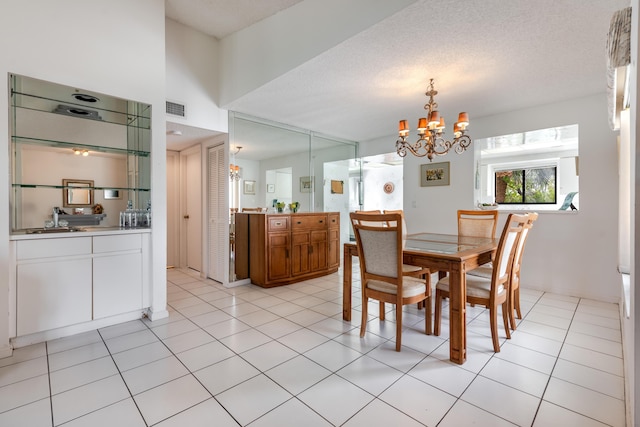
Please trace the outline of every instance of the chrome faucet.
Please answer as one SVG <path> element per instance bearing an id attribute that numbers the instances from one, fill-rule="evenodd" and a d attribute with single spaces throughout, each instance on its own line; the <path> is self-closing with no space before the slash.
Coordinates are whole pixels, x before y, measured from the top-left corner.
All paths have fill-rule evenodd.
<path id="1" fill-rule="evenodd" d="M 59 225 L 59 207 L 54 207 L 53 210 L 53 220 L 54 224 L 53 226 L 57 228 Z"/>

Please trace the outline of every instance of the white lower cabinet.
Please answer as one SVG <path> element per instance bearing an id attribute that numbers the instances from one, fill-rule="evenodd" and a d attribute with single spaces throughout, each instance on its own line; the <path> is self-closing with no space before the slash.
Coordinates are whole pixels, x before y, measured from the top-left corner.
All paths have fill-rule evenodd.
<path id="1" fill-rule="evenodd" d="M 24 240 L 16 241 L 16 336 L 22 336 L 131 312 L 143 308 L 143 240 L 141 234 L 127 234 L 123 235 Z"/>
<path id="2" fill-rule="evenodd" d="M 93 317 L 96 319 L 133 311 L 142 308 L 142 240 L 141 235 L 132 234 L 119 236 L 100 236 L 94 237 L 93 280 Z"/>
<path id="3" fill-rule="evenodd" d="M 74 239 L 51 239 L 39 241 L 19 241 L 17 247 L 17 255 L 16 324 L 18 335 L 24 335 L 92 320 L 92 278 L 91 237 Z"/>

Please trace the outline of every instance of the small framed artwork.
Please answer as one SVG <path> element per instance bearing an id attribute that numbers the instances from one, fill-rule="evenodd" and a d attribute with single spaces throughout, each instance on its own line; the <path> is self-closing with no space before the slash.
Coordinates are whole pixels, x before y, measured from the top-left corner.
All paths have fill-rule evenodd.
<path id="1" fill-rule="evenodd" d="M 120 191 L 119 190 L 111 189 L 104 189 L 104 199 L 121 199 Z"/>
<path id="2" fill-rule="evenodd" d="M 424 164 L 420 166 L 420 183 L 421 187 L 442 186 L 450 185 L 450 162 L 441 162 L 439 163 L 434 163 Z"/>
<path id="3" fill-rule="evenodd" d="M 256 193 L 256 181 L 252 180 L 245 180 L 244 182 L 243 193 L 247 195 L 255 195 Z"/>
<path id="4" fill-rule="evenodd" d="M 343 194 L 343 181 L 331 180 L 331 193 L 334 194 Z"/>
<path id="5" fill-rule="evenodd" d="M 275 191 L 275 184 L 268 184 L 267 187 L 267 192 L 270 193 L 274 193 Z"/>
<path id="6" fill-rule="evenodd" d="M 313 185 L 313 178 L 309 176 L 304 176 L 306 177 L 300 177 L 300 192 L 303 193 L 309 193 L 312 191 Z"/>

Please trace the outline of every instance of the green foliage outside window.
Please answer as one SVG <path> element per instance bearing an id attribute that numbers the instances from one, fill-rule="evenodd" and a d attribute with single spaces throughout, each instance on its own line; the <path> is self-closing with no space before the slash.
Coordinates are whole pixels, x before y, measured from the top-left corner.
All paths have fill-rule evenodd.
<path id="1" fill-rule="evenodd" d="M 495 176 L 496 198 L 496 202 L 503 204 L 556 204 L 556 167 L 541 168 L 523 169 L 503 171 L 496 172 Z"/>

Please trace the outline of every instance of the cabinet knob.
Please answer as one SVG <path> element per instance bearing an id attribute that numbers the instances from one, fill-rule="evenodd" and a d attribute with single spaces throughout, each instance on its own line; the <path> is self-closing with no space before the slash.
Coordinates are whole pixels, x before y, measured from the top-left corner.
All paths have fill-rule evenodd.
<path id="1" fill-rule="evenodd" d="M 319 220 L 319 223 L 323 223 L 323 220 Z"/>
<path id="2" fill-rule="evenodd" d="M 185 219 L 189 219 L 189 215 L 184 215 L 183 218 Z"/>
<path id="3" fill-rule="evenodd" d="M 276 227 L 277 226 L 281 226 L 283 224 L 280 222 L 275 222 Z"/>
<path id="4" fill-rule="evenodd" d="M 301 224 L 301 221 L 297 221 L 297 224 Z"/>

